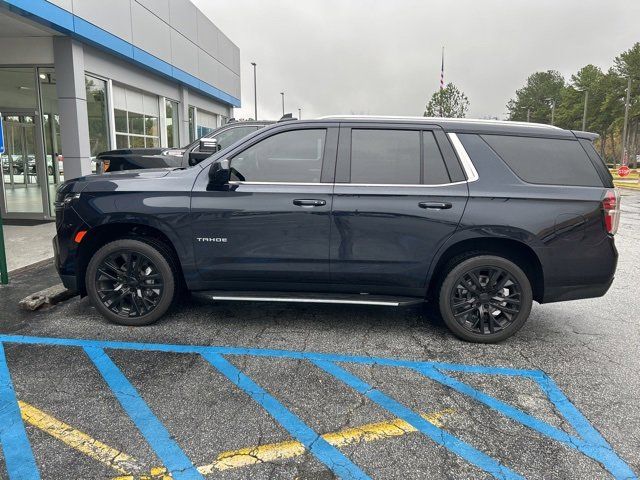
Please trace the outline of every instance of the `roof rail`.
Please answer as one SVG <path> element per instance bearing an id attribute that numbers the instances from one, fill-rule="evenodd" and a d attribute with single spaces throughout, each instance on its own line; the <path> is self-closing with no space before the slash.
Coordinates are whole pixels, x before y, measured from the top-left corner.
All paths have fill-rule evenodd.
<path id="1" fill-rule="evenodd" d="M 500 120 L 490 120 L 478 119 L 456 118 L 433 117 L 411 116 L 386 116 L 364 115 L 332 115 L 320 117 L 319 119 L 341 119 L 348 120 L 352 119 L 359 120 L 401 120 L 420 121 L 445 123 L 449 122 L 475 124 L 488 124 L 526 126 L 563 130 L 559 127 L 552 125 L 538 123 Z"/>

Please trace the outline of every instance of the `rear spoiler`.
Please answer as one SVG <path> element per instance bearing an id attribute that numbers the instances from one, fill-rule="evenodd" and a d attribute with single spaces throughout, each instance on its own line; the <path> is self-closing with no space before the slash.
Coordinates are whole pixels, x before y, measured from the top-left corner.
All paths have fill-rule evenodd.
<path id="1" fill-rule="evenodd" d="M 582 139 L 586 139 L 593 142 L 594 141 L 599 138 L 599 134 L 591 132 L 572 130 L 571 131 L 577 138 Z"/>

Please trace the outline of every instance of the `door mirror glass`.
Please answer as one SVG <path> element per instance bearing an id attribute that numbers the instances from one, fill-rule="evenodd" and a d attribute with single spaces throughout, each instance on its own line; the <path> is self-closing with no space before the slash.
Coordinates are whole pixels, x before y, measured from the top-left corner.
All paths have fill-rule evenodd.
<path id="1" fill-rule="evenodd" d="M 209 177 L 210 183 L 214 186 L 221 186 L 225 185 L 229 182 L 230 178 L 230 167 L 228 159 L 223 159 L 213 163 L 210 168 L 209 173 Z"/>
<path id="2" fill-rule="evenodd" d="M 216 138 L 201 138 L 199 145 L 199 152 L 216 153 L 219 149 L 218 142 Z"/>

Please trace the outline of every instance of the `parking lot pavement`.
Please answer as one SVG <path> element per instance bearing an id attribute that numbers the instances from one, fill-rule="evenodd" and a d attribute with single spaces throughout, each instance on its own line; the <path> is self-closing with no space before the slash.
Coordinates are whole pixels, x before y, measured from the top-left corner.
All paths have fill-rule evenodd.
<path id="1" fill-rule="evenodd" d="M 0 478 L 34 478 L 36 470 L 44 478 L 164 478 L 167 467 L 175 478 L 329 479 L 335 478 L 634 478 L 640 470 L 640 303 L 638 299 L 640 236 L 640 193 L 624 193 L 622 221 L 616 241 L 621 255 L 617 277 L 611 290 L 604 298 L 534 306 L 530 321 L 515 337 L 499 345 L 477 345 L 460 342 L 435 321 L 425 317 L 423 308 L 391 309 L 377 307 L 210 302 L 196 299 L 178 308 L 155 326 L 134 328 L 110 325 L 85 300 L 77 298 L 44 311 L 20 312 L 16 300 L 56 281 L 51 265 L 19 274 L 10 287 L 0 289 L 0 312 L 3 353 L 0 357 Z"/>

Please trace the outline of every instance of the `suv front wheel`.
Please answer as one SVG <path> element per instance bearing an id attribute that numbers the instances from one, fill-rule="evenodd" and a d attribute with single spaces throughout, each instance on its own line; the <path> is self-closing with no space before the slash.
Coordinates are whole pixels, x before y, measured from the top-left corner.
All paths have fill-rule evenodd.
<path id="1" fill-rule="evenodd" d="M 452 262 L 451 267 L 441 285 L 439 296 L 439 309 L 444 322 L 455 335 L 466 341 L 484 343 L 495 343 L 510 337 L 522 327 L 528 318 L 532 307 L 532 288 L 528 278 L 521 268 L 506 258 L 490 255 L 479 255 L 456 262 Z"/>
<path id="2" fill-rule="evenodd" d="M 176 290 L 176 276 L 170 262 L 171 254 L 163 244 L 152 240 L 146 241 L 128 238 L 110 242 L 99 249 L 92 257 L 87 268 L 85 279 L 87 293 L 97 310 L 112 322 L 123 325 L 136 326 L 147 325 L 155 322 L 168 310 L 173 301 Z"/>

